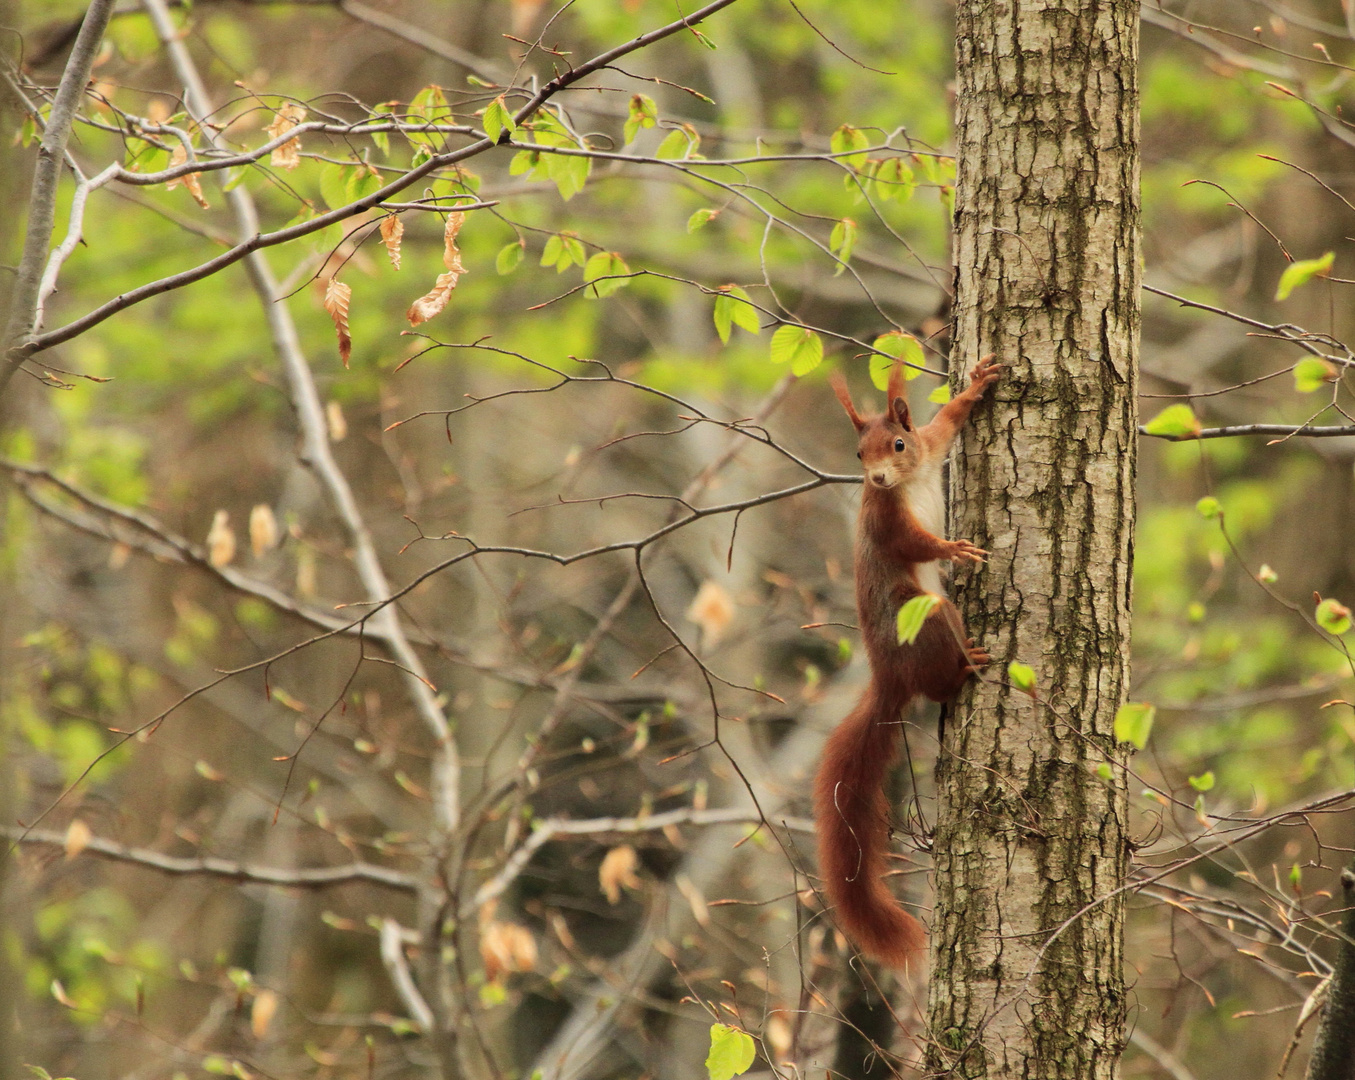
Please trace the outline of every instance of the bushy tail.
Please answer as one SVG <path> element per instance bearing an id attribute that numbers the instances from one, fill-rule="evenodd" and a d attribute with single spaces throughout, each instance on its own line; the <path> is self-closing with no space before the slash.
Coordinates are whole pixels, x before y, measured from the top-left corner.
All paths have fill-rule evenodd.
<path id="1" fill-rule="evenodd" d="M 892 968 L 901 969 L 925 947 L 926 937 L 921 922 L 902 909 L 883 881 L 889 837 L 889 803 L 884 791 L 885 776 L 896 755 L 903 703 L 882 701 L 873 682 L 827 741 L 813 789 L 820 875 L 837 924 L 862 952 Z"/>

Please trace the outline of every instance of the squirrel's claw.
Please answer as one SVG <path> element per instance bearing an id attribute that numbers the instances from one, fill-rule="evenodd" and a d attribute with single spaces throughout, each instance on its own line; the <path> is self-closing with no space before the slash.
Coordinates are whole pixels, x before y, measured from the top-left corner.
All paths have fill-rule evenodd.
<path id="1" fill-rule="evenodd" d="M 990 552 L 978 547 L 967 540 L 958 540 L 952 542 L 949 558 L 953 561 L 964 561 L 981 564 L 985 561 L 984 557 Z"/>

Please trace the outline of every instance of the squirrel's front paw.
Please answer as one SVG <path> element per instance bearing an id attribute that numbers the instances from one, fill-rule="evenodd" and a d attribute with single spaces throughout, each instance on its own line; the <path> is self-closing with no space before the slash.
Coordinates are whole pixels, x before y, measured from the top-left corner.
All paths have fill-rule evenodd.
<path id="1" fill-rule="evenodd" d="M 989 354 L 981 359 L 970 372 L 970 388 L 980 393 L 990 385 L 1000 378 L 1000 374 L 1005 366 L 995 361 L 995 354 Z"/>
<path id="2" fill-rule="evenodd" d="M 950 543 L 949 552 L 946 557 L 953 561 L 965 561 L 977 564 L 983 563 L 988 552 L 984 549 L 979 548 L 968 540 L 957 540 Z"/>

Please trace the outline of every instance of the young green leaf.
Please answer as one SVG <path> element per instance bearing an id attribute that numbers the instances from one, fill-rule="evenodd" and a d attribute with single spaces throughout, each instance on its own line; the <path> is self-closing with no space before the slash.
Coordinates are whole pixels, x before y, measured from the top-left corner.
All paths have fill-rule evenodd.
<path id="1" fill-rule="evenodd" d="M 951 400 L 951 390 L 949 384 L 943 383 L 928 394 L 927 400 L 932 403 L 944 405 Z"/>
<path id="2" fill-rule="evenodd" d="M 1287 299 L 1294 289 L 1306 283 L 1316 276 L 1326 276 L 1334 263 L 1334 252 L 1329 251 L 1319 258 L 1307 260 L 1299 260 L 1292 263 L 1285 269 L 1279 281 L 1275 299 L 1281 301 Z"/>
<path id="3" fill-rule="evenodd" d="M 1335 599 L 1328 598 L 1320 601 L 1316 608 L 1315 617 L 1318 624 L 1322 629 L 1335 636 L 1342 636 L 1352 628 L 1352 613 L 1350 608 Z"/>
<path id="4" fill-rule="evenodd" d="M 916 338 L 909 334 L 894 331 L 877 337 L 872 344 L 873 348 L 884 355 L 873 354 L 870 358 L 869 369 L 871 379 L 876 388 L 884 392 L 887 388 L 889 375 L 897 359 L 904 363 L 904 378 L 909 381 L 921 374 L 920 367 L 925 364 L 925 355 L 922 347 Z"/>
<path id="5" fill-rule="evenodd" d="M 899 610 L 897 616 L 897 638 L 899 644 L 914 644 L 927 618 L 942 600 L 938 595 L 931 593 L 924 593 L 907 601 Z"/>
<path id="6" fill-rule="evenodd" d="M 720 211 L 707 208 L 703 208 L 695 211 L 689 218 L 687 224 L 687 232 L 690 234 L 701 228 L 720 213 Z"/>
<path id="7" fill-rule="evenodd" d="M 740 287 L 731 284 L 721 287 L 716 297 L 713 316 L 715 326 L 722 342 L 728 344 L 732 326 L 738 326 L 755 335 L 760 334 L 761 330 L 757 312 L 749 295 Z"/>
<path id="8" fill-rule="evenodd" d="M 844 124 L 836 130 L 830 138 L 830 150 L 835 155 L 845 155 L 840 159 L 855 169 L 859 169 L 866 163 L 866 155 L 863 151 L 871 144 L 866 133 L 854 127 Z"/>
<path id="9" fill-rule="evenodd" d="M 902 157 L 885 158 L 874 171 L 872 189 L 872 194 L 878 199 L 885 201 L 892 199 L 902 202 L 911 198 L 916 186 L 914 174 Z"/>
<path id="10" fill-rule="evenodd" d="M 1199 792 L 1206 792 L 1212 789 L 1215 785 L 1215 777 L 1212 771 L 1207 771 L 1199 776 L 1192 776 L 1188 777 L 1188 781 L 1192 788 Z"/>
<path id="11" fill-rule="evenodd" d="M 326 163 L 322 169 L 320 175 L 320 193 L 326 205 L 331 209 L 337 209 L 345 205 L 349 201 L 347 197 L 349 173 L 349 167 L 335 163 Z"/>
<path id="12" fill-rule="evenodd" d="M 565 251 L 572 263 L 582 266 L 585 264 L 587 257 L 585 249 L 581 241 L 572 233 L 561 234 Z M 569 266 L 568 262 L 562 266 L 557 263 L 557 269 L 561 271 Z"/>
<path id="13" fill-rule="evenodd" d="M 1168 437 L 1174 439 L 1187 439 L 1197 436 L 1201 429 L 1201 424 L 1188 404 L 1178 403 L 1167 407 L 1149 421 L 1143 429 L 1149 434 Z"/>
<path id="14" fill-rule="evenodd" d="M 509 175 L 516 176 L 535 170 L 540 164 L 541 155 L 539 151 L 518 151 L 509 162 Z"/>
<path id="15" fill-rule="evenodd" d="M 1109 762 L 1102 761 L 1096 767 L 1096 773 L 1099 778 L 1104 781 L 1110 781 L 1113 776 L 1113 769 Z"/>
<path id="16" fill-rule="evenodd" d="M 585 290 L 585 297 L 600 298 L 609 296 L 630 283 L 630 278 L 622 275 L 629 275 L 629 267 L 617 252 L 601 252 L 590 257 L 584 266 L 583 276 L 585 283 L 591 283 L 589 288 Z"/>
<path id="17" fill-rule="evenodd" d="M 1301 893 L 1302 873 L 1301 867 L 1298 863 L 1294 863 L 1289 873 L 1288 878 L 1291 889 L 1296 893 Z"/>
<path id="18" fill-rule="evenodd" d="M 844 271 L 852 253 L 856 239 L 858 228 L 856 222 L 850 218 L 843 218 L 835 224 L 831 232 L 829 242 L 830 252 L 840 260 L 834 272 L 834 276 L 838 276 Z"/>
<path id="19" fill-rule="evenodd" d="M 802 376 L 814 370 L 823 359 L 823 343 L 818 334 L 807 328 L 791 325 L 784 325 L 775 332 L 771 340 L 770 359 L 775 363 L 790 363 L 793 375 Z"/>
<path id="20" fill-rule="evenodd" d="M 752 1037 L 740 1029 L 717 1023 L 710 1028 L 710 1048 L 705 1062 L 710 1080 L 730 1080 L 748 1070 L 756 1059 L 756 1049 Z"/>
<path id="21" fill-rule="evenodd" d="M 1155 715 L 1155 706 L 1149 703 L 1128 702 L 1119 707 L 1114 719 L 1114 734 L 1117 741 L 1131 744 L 1141 751 L 1145 748 L 1152 728 Z"/>
<path id="22" fill-rule="evenodd" d="M 1340 372 L 1333 364 L 1315 357 L 1308 357 L 1297 362 L 1293 369 L 1295 388 L 1298 392 L 1307 393 L 1322 389 L 1324 385 L 1340 380 Z"/>
<path id="23" fill-rule="evenodd" d="M 1218 499 L 1212 496 L 1206 496 L 1197 501 L 1196 509 L 1204 518 L 1212 520 L 1221 516 L 1223 512 L 1222 506 Z"/>
<path id="24" fill-rule="evenodd" d="M 503 95 L 493 100 L 486 108 L 483 117 L 483 124 L 487 137 L 495 144 L 499 143 L 504 131 L 510 139 L 516 132 L 517 126 L 506 106 Z"/>
<path id="25" fill-rule="evenodd" d="M 628 118 L 624 126 L 624 144 L 631 143 L 640 129 L 655 127 L 658 118 L 656 106 L 653 100 L 646 95 L 637 93 L 631 97 L 629 105 Z"/>
<path id="26" fill-rule="evenodd" d="M 1007 673 L 1009 682 L 1016 689 L 1029 694 L 1033 697 L 1035 693 L 1036 683 L 1035 673 L 1032 667 L 1023 663 L 1013 661 L 1008 664 Z"/>
<path id="27" fill-rule="evenodd" d="M 656 157 L 665 160 L 684 160 L 690 158 L 699 144 L 699 138 L 689 124 L 672 130 L 662 141 L 656 151 Z"/>
<path id="28" fill-rule="evenodd" d="M 495 263 L 496 271 L 501 275 L 506 275 L 512 272 L 522 261 L 524 254 L 524 246 L 519 240 L 503 246 L 497 254 Z"/>

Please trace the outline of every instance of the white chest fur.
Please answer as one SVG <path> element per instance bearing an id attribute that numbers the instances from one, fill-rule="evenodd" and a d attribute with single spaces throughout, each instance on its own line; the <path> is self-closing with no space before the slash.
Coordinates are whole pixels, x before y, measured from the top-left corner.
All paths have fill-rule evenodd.
<path id="1" fill-rule="evenodd" d="M 942 460 L 937 458 L 930 461 L 902 486 L 901 497 L 906 499 L 916 521 L 928 532 L 935 536 L 944 537 L 945 503 L 941 480 Z M 918 582 L 922 589 L 941 595 L 945 595 L 940 561 L 932 561 L 917 566 Z"/>

